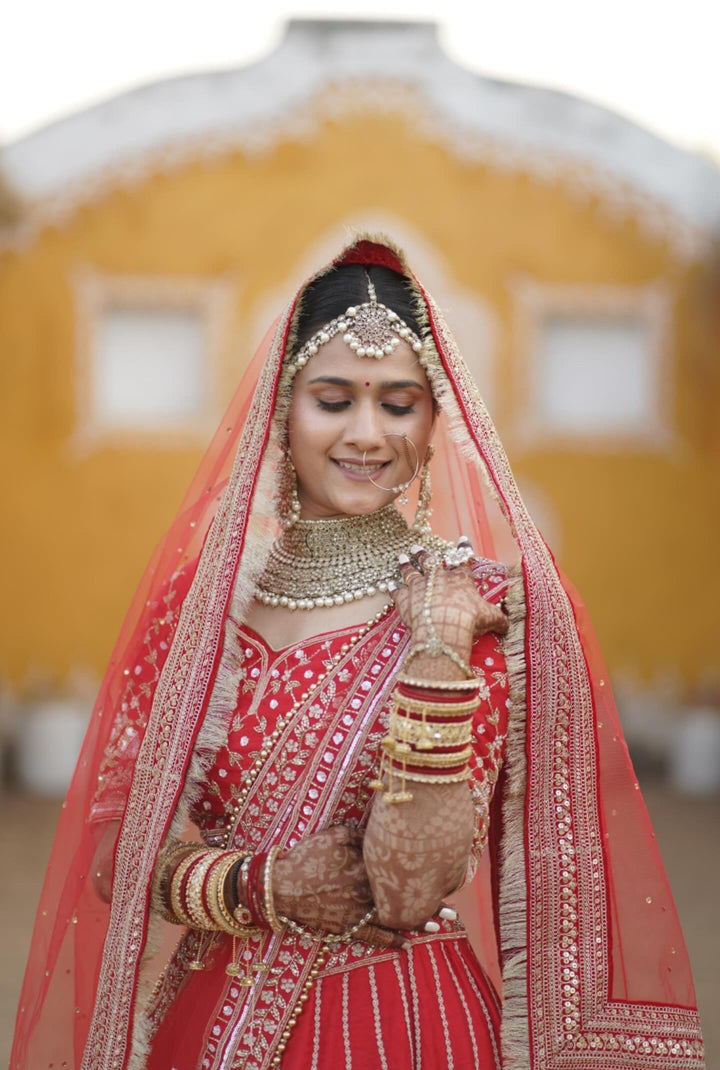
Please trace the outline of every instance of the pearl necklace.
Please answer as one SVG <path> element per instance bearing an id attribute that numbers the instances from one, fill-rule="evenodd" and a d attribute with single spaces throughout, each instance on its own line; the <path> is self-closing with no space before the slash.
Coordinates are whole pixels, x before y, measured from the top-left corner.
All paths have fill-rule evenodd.
<path id="1" fill-rule="evenodd" d="M 411 528 L 397 508 L 392 503 L 368 514 L 316 520 L 298 520 L 275 541 L 264 572 L 257 585 L 255 597 L 266 605 L 308 610 L 318 607 L 337 606 L 388 590 L 388 581 L 398 578 L 398 555 L 407 552 L 415 542 L 435 551 L 444 550 L 446 544 L 428 531 Z"/>

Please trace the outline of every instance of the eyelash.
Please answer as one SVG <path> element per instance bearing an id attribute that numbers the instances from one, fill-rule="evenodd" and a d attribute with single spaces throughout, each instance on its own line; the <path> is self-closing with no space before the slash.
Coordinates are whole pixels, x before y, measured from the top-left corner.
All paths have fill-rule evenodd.
<path id="1" fill-rule="evenodd" d="M 330 412 L 339 412 L 344 410 L 350 403 L 349 401 L 333 402 L 326 402 L 318 399 L 317 404 L 322 410 Z M 386 403 L 382 406 L 394 415 L 403 416 L 414 412 L 414 405 L 403 406 L 399 406 Z"/>

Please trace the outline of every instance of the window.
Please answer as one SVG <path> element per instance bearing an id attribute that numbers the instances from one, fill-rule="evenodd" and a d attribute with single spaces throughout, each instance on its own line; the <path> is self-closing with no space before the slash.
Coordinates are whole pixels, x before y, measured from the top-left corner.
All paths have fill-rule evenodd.
<path id="1" fill-rule="evenodd" d="M 535 448 L 557 442 L 572 448 L 611 449 L 616 448 L 660 448 L 670 436 L 667 391 L 667 349 L 669 298 L 663 287 L 551 287 L 524 280 L 516 287 L 517 373 L 516 435 L 521 443 Z"/>
<path id="2" fill-rule="evenodd" d="M 73 445 L 83 450 L 108 443 L 128 447 L 154 445 L 186 445 L 213 432 L 220 416 L 219 383 L 221 355 L 228 346 L 231 287 L 227 281 L 149 277 L 104 276 L 85 270 L 75 280 L 78 331 L 76 374 L 77 419 Z"/>
<path id="3" fill-rule="evenodd" d="M 155 427 L 182 428 L 202 414 L 205 407 L 206 380 L 205 371 L 205 324 L 197 311 L 188 310 L 137 308 L 110 305 L 105 309 L 98 327 L 96 357 L 93 369 L 92 396 L 93 416 L 98 424 L 108 429 Z"/>
<path id="4" fill-rule="evenodd" d="M 562 317 L 553 315 L 547 319 L 541 332 L 539 350 L 533 365 L 537 424 L 539 429 L 552 432 L 613 434 L 631 432 L 652 420 L 655 397 L 655 367 L 646 325 L 641 321 L 628 318 L 615 321 L 596 318 Z"/>

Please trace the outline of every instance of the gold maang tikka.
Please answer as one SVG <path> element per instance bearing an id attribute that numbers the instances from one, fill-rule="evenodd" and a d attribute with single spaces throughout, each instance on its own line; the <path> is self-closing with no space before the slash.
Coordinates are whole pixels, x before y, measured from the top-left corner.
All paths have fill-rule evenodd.
<path id="1" fill-rule="evenodd" d="M 422 339 L 391 309 L 377 300 L 375 288 L 370 277 L 366 271 L 369 301 L 348 307 L 343 314 L 335 318 L 315 332 L 303 345 L 287 367 L 294 376 L 320 348 L 338 334 L 342 334 L 344 342 L 359 357 L 372 357 L 379 359 L 391 354 L 402 341 L 406 341 L 419 356 L 420 363 L 424 364 Z"/>

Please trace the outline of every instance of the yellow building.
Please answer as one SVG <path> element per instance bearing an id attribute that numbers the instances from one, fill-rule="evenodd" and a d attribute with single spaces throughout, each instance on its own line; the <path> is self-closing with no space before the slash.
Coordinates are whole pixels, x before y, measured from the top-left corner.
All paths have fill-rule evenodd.
<path id="1" fill-rule="evenodd" d="M 262 332 L 298 281 L 342 242 L 347 225 L 384 229 L 405 246 L 421 278 L 445 307 L 501 432 L 526 496 L 562 566 L 581 588 L 592 612 L 613 674 L 635 671 L 648 685 L 670 673 L 689 689 L 706 679 L 718 666 L 715 536 L 720 520 L 716 216 L 720 203 L 720 173 L 709 163 L 586 101 L 552 91 L 489 80 L 455 66 L 441 50 L 430 24 L 295 22 L 276 53 L 247 68 L 169 80 L 128 93 L 58 122 L 7 148 L 5 174 L 26 205 L 22 221 L 0 231 L 0 397 L 5 510 L 1 546 L 3 604 L 0 675 L 21 692 L 41 669 L 61 690 L 78 666 L 100 672 L 149 551 L 170 519 L 227 399 Z"/>

